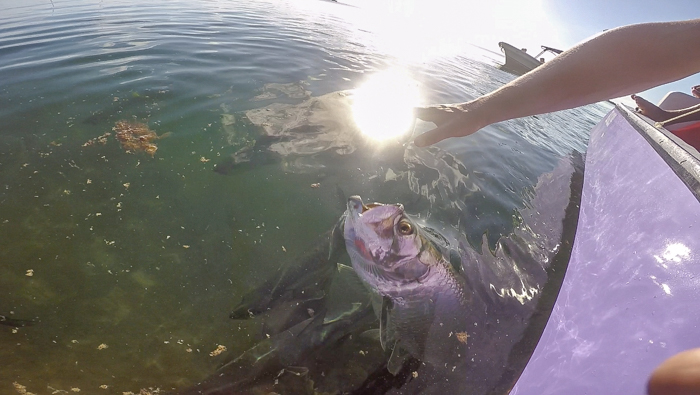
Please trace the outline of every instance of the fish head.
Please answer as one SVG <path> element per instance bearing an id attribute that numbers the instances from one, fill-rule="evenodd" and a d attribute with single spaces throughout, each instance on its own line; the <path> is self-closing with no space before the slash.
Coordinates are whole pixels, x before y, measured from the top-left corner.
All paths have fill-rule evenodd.
<path id="1" fill-rule="evenodd" d="M 348 199 L 344 228 L 344 236 L 347 250 L 355 268 L 363 279 L 372 283 L 379 281 L 390 281 L 394 283 L 401 283 L 418 281 L 428 274 L 430 266 L 434 265 L 439 258 L 439 254 L 433 247 L 425 232 L 405 213 L 403 204 L 382 204 L 378 203 L 364 204 L 360 196 L 353 196 Z"/>

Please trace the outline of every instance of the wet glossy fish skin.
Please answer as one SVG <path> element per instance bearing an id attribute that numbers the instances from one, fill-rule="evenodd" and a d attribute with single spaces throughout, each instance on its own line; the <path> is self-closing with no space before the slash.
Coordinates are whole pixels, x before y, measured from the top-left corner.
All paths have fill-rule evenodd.
<path id="1" fill-rule="evenodd" d="M 454 333 L 469 331 L 465 315 L 473 293 L 445 255 L 443 249 L 432 236 L 406 215 L 402 205 L 378 205 L 368 209 L 358 196 L 349 198 L 344 228 L 346 246 L 354 269 L 370 290 L 383 300 L 379 313 L 382 345 L 390 349 L 400 347 L 406 350 L 409 354 L 426 362 L 440 364 L 460 353 L 465 345 L 458 341 Z"/>

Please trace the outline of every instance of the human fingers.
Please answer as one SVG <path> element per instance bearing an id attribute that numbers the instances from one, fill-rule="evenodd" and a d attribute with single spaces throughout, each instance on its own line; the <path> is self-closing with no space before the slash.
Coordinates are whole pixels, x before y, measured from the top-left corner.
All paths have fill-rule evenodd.
<path id="1" fill-rule="evenodd" d="M 414 108 L 414 115 L 418 118 L 424 121 L 431 122 L 438 124 L 442 123 L 447 117 L 454 115 L 454 109 L 450 106 L 443 105 L 439 105 L 439 106 L 421 107 Z"/>
<path id="2" fill-rule="evenodd" d="M 414 144 L 419 147 L 425 147 L 436 143 L 448 138 L 452 137 L 465 136 L 474 132 L 463 131 L 457 127 L 455 123 L 451 123 L 444 126 L 440 126 L 420 135 L 414 139 Z"/>
<path id="3" fill-rule="evenodd" d="M 649 395 L 666 394 L 695 394 L 700 393 L 700 349 L 696 348 L 678 353 L 662 362 L 653 372 L 647 384 L 647 391 Z"/>

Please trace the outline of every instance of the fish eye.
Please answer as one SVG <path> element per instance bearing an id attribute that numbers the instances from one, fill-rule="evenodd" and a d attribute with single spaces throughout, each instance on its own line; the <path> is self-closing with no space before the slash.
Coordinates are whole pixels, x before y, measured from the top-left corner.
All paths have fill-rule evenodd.
<path id="1" fill-rule="evenodd" d="M 404 219 L 399 222 L 398 226 L 398 230 L 401 235 L 411 235 L 414 231 L 413 227 L 411 223 Z"/>

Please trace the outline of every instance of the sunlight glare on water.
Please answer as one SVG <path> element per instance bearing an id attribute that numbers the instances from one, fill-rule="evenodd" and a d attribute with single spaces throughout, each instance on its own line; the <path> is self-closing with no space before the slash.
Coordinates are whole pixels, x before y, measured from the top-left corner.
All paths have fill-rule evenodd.
<path id="1" fill-rule="evenodd" d="M 517 39 L 518 43 L 525 46 L 540 45 L 539 37 L 547 36 L 552 40 L 548 45 L 556 45 L 560 42 L 551 17 L 545 12 L 542 0 L 506 0 L 487 4 L 476 0 L 459 1 L 445 0 L 422 1 L 414 0 L 382 0 L 378 1 L 357 0 L 352 2 L 362 11 L 344 14 L 344 18 L 357 28 L 357 39 L 371 44 L 381 51 L 405 63 L 425 61 L 441 57 L 449 57 L 469 51 L 472 44 L 489 47 L 500 41 Z M 369 37 L 361 34 L 366 31 L 374 33 Z"/>
<path id="2" fill-rule="evenodd" d="M 355 91 L 353 109 L 355 121 L 362 133 L 376 140 L 384 140 L 398 137 L 408 132 L 412 127 L 414 118 L 413 113 L 413 108 L 420 104 L 419 95 L 417 84 L 405 71 L 398 69 L 388 69 L 372 76 Z"/>
<path id="3" fill-rule="evenodd" d="M 347 196 L 358 195 L 371 201 L 405 204 L 406 212 L 451 227 L 461 223 L 467 240 L 481 242 L 483 233 L 492 238 L 513 229 L 513 211 L 523 206 L 522 192 L 571 150 L 585 151 L 589 130 L 607 111 L 594 106 L 500 123 L 471 136 L 424 150 L 393 143 L 391 136 L 409 136 L 414 105 L 463 101 L 494 89 L 515 78 L 496 68 L 497 40 L 474 55 L 475 45 L 496 34 L 488 25 L 513 21 L 513 30 L 522 24 L 514 11 L 501 12 L 499 22 L 492 18 L 508 1 L 485 10 L 473 1 L 402 2 L 390 0 L 356 0 L 154 1 L 147 4 L 134 0 L 29 0 L 7 4 L 0 13 L 0 118 L 0 311 L 19 320 L 35 320 L 35 325 L 17 328 L 0 324 L 0 394 L 25 393 L 174 393 L 212 376 L 218 367 L 270 342 L 265 317 L 232 320 L 229 315 L 247 293 L 256 290 L 284 268 L 305 265 L 329 244 L 328 235 L 346 208 Z M 357 336 L 318 358 L 328 364 L 300 362 L 315 393 L 349 393 L 360 386 L 383 357 L 379 342 Z M 156 154 L 128 150 L 113 132 L 126 121 L 141 123 L 155 135 Z M 281 321 L 293 314 L 282 305 L 269 315 Z M 351 115 L 371 143 L 358 138 Z M 254 385 L 251 375 L 237 372 L 234 376 Z M 269 393 L 271 387 L 250 388 L 250 393 Z M 683 249 L 673 249 L 668 256 L 683 258 Z M 432 378 L 421 369 L 419 379 L 428 382 Z M 302 355 L 312 345 L 298 342 Z M 303 319 L 320 311 L 301 310 Z M 285 153 L 279 146 L 296 148 Z"/>

